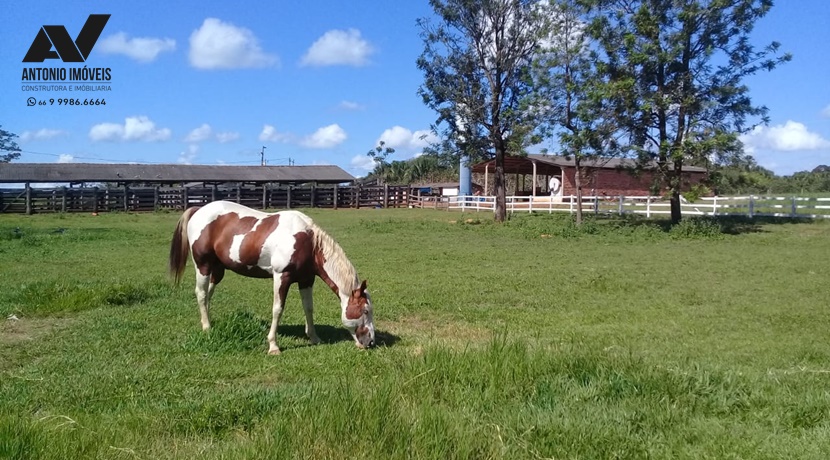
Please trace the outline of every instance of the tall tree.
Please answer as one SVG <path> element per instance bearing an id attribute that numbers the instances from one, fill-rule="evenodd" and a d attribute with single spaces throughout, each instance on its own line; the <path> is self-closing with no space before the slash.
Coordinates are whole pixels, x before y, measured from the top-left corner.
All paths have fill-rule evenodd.
<path id="1" fill-rule="evenodd" d="M 437 18 L 437 24 L 425 17 L 418 20 L 425 49 L 416 64 L 424 72 L 424 82 L 419 91 L 426 105 L 438 113 L 437 126 L 444 125 L 444 151 L 452 151 L 456 158 L 466 156 L 472 161 L 495 157 L 496 162 L 494 184 L 496 198 L 495 221 L 504 221 L 506 214 L 504 159 L 511 154 L 520 154 L 525 146 L 533 142 L 535 111 L 527 109 L 533 105 L 529 99 L 533 93 L 530 71 L 533 56 L 539 44 L 539 18 L 534 9 L 535 2 L 527 0 L 429 0 Z"/>
<path id="2" fill-rule="evenodd" d="M 672 222 L 680 222 L 681 216 L 680 200 L 683 184 L 683 166 L 688 165 L 706 165 L 709 156 L 742 149 L 736 135 L 748 129 L 747 119 L 766 121 L 767 107 L 753 105 L 743 78 L 763 70 L 771 70 L 792 57 L 788 53 L 776 58 L 780 45 L 773 42 L 759 50 L 751 43 L 750 35 L 756 22 L 766 14 L 774 3 L 770 0 L 576 0 L 592 9 L 595 15 L 589 30 L 602 46 L 609 74 L 618 81 L 632 81 L 633 85 L 621 87 L 614 100 L 618 102 L 618 124 L 629 133 L 641 168 L 655 169 L 661 187 L 670 193 Z"/>
<path id="3" fill-rule="evenodd" d="M 543 100 L 547 101 L 545 116 L 541 131 L 545 137 L 556 137 L 564 154 L 573 159 L 575 168 L 574 183 L 576 194 L 576 221 L 579 226 L 582 222 L 583 185 L 588 166 L 599 167 L 620 153 L 615 122 L 610 97 L 614 94 L 613 87 L 621 83 L 608 80 L 596 49 L 592 49 L 590 39 L 585 33 L 586 24 L 581 17 L 584 11 L 570 0 L 551 0 L 539 6 L 545 9 L 550 27 L 534 66 L 535 87 Z"/>
<path id="4" fill-rule="evenodd" d="M 367 155 L 373 159 L 375 166 L 373 173 L 380 180 L 379 185 L 388 182 L 387 171 L 389 164 L 386 159 L 391 155 L 395 153 L 395 149 L 386 145 L 385 141 L 379 141 L 379 144 L 373 149 L 367 152 Z"/>
<path id="5" fill-rule="evenodd" d="M 20 157 L 21 153 L 18 145 L 14 140 L 17 136 L 17 135 L 2 129 L 2 125 L 0 125 L 0 163 L 7 163 Z"/>

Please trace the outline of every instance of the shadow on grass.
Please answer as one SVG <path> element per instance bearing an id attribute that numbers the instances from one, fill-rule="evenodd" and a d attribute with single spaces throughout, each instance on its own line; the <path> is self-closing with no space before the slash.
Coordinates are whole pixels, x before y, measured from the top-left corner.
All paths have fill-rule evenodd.
<path id="1" fill-rule="evenodd" d="M 254 350 L 262 347 L 271 322 L 255 316 L 251 312 L 239 310 L 215 319 L 210 330 L 206 333 L 202 331 L 193 331 L 183 346 L 188 350 L 198 352 L 232 352 Z M 322 344 L 332 344 L 354 341 L 349 333 L 344 327 L 318 324 L 314 326 Z M 306 344 L 298 347 L 311 346 L 306 337 L 304 324 L 281 324 L 278 329 L 278 336 L 295 338 Z M 376 341 L 378 346 L 391 346 L 398 342 L 400 338 L 388 332 L 376 331 Z"/>
<path id="2" fill-rule="evenodd" d="M 316 324 L 315 328 L 322 344 L 333 344 L 346 341 L 347 342 L 354 341 L 351 335 L 345 328 L 328 325 Z M 280 325 L 278 329 L 278 335 L 302 339 L 306 339 L 305 328 L 304 324 L 298 325 Z M 401 338 L 387 331 L 376 330 L 375 334 L 375 338 L 377 346 L 394 346 Z"/>
<path id="3" fill-rule="evenodd" d="M 673 224 L 669 219 L 651 219 L 637 215 L 627 215 L 623 216 L 596 216 L 597 223 L 601 222 L 606 225 L 634 228 L 655 227 L 665 233 L 717 233 L 731 235 L 735 235 L 766 232 L 763 227 L 769 225 L 798 224 L 811 224 L 816 221 L 811 218 L 802 218 L 763 216 L 756 216 L 752 218 L 745 216 L 731 216 L 727 215 L 715 216 L 685 216 L 679 224 Z"/>

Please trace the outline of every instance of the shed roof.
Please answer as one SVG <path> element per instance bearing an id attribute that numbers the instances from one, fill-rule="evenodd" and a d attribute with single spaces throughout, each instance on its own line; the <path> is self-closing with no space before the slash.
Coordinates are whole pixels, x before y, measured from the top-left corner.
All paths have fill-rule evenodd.
<path id="1" fill-rule="evenodd" d="M 0 183 L 48 182 L 65 183 L 96 182 L 131 182 L 154 183 L 208 182 L 297 183 L 307 182 L 332 183 L 350 182 L 356 178 L 336 165 L 302 166 L 238 166 L 216 165 L 144 164 L 50 163 L 8 163 L 0 165 Z"/>
<path id="2" fill-rule="evenodd" d="M 537 175 L 550 175 L 559 174 L 561 167 L 575 167 L 575 162 L 573 157 L 537 154 L 529 154 L 525 156 L 513 156 L 505 158 L 505 173 L 512 174 L 533 174 L 532 163 L 536 162 Z M 606 160 L 582 162 L 584 166 L 596 168 L 613 169 L 632 167 L 636 164 L 633 159 L 614 158 Z M 494 171 L 495 159 L 472 165 L 471 170 L 477 173 L 483 173 L 489 164 L 489 171 Z M 684 166 L 683 170 L 689 172 L 706 172 L 705 168 L 693 166 Z"/>

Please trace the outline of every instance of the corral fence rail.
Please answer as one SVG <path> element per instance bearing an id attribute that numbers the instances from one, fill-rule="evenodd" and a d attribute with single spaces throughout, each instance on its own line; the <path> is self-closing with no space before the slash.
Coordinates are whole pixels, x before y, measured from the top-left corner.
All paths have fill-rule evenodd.
<path id="1" fill-rule="evenodd" d="M 716 216 L 731 215 L 753 217 L 830 218 L 830 198 L 765 196 L 747 195 L 749 196 L 711 197 L 703 197 L 694 202 L 683 201 L 681 205 L 682 215 Z M 583 196 L 582 212 L 601 214 L 641 214 L 647 217 L 666 215 L 670 215 L 670 202 L 663 197 L 655 196 Z M 508 196 L 506 200 L 507 211 L 512 213 L 523 212 L 576 212 L 577 202 L 575 195 L 553 198 L 548 197 Z M 435 206 L 441 209 L 481 212 L 495 212 L 495 196 L 458 196 L 456 197 L 443 197 L 445 202 Z"/>
<path id="2" fill-rule="evenodd" d="M 187 207 L 200 206 L 216 200 L 228 200 L 259 209 L 285 209 L 305 207 L 332 208 L 389 207 L 410 207 L 411 188 L 407 186 L 313 186 L 240 185 L 233 187 L 163 187 L 75 187 L 8 189 L 0 189 L 0 213 L 21 213 L 26 214 L 60 212 L 147 212 L 167 210 L 182 210 Z"/>
<path id="3" fill-rule="evenodd" d="M 495 212 L 495 196 L 420 196 L 415 188 L 408 186 L 330 186 L 240 185 L 235 187 L 221 186 L 173 187 L 64 187 L 50 188 L 0 189 L 0 213 L 101 212 L 148 212 L 164 210 L 182 210 L 187 207 L 200 206 L 216 200 L 230 200 L 256 209 L 284 209 L 308 207 L 327 208 L 414 208 L 454 210 L 473 212 Z M 830 198 L 813 197 L 749 196 L 703 197 L 693 202 L 682 202 L 682 214 L 708 216 L 731 215 L 754 217 L 830 218 Z M 584 196 L 582 204 L 583 212 L 599 214 L 640 214 L 650 217 L 670 214 L 670 202 L 662 196 Z M 552 198 L 545 196 L 507 196 L 506 201 L 507 211 L 512 213 L 531 212 L 576 212 L 576 196 L 567 196 Z"/>

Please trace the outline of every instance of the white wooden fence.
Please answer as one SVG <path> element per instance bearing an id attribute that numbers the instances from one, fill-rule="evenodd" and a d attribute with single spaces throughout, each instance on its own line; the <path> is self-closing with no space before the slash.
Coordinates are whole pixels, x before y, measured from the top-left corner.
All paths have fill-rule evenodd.
<path id="1" fill-rule="evenodd" d="M 704 197 L 693 203 L 682 200 L 681 207 L 682 215 L 693 215 L 708 216 L 729 215 L 810 218 L 830 218 L 830 198 L 792 197 L 775 197 L 750 195 L 734 197 Z M 611 214 L 642 214 L 648 217 L 670 214 L 670 202 L 662 197 L 648 196 L 625 196 L 607 197 L 588 196 L 583 198 L 582 208 L 583 212 Z M 564 212 L 575 213 L 577 205 L 575 196 L 568 196 L 552 200 L 548 197 L 509 196 L 505 198 L 508 212 Z M 495 196 L 458 196 L 456 197 L 434 197 L 441 203 L 433 203 L 423 206 L 475 212 L 486 211 L 493 212 L 495 207 Z"/>

